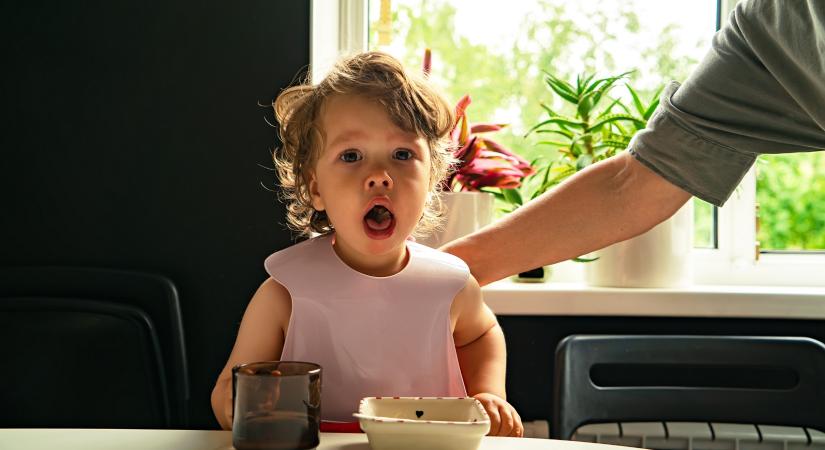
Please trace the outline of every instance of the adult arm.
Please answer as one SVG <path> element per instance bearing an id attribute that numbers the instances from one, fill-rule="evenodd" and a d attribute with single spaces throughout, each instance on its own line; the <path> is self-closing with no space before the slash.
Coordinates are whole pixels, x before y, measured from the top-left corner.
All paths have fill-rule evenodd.
<path id="1" fill-rule="evenodd" d="M 728 23 L 713 39 L 711 50 L 682 86 L 672 83 L 663 93 L 660 105 L 645 129 L 635 136 L 627 152 L 590 167 L 491 226 L 441 248 L 464 259 L 481 285 L 519 272 L 569 259 L 638 235 L 671 216 L 692 195 L 721 207 L 753 164 L 758 154 L 809 151 L 825 148 L 825 2 L 819 0 L 750 0 L 739 2 Z"/>
<path id="2" fill-rule="evenodd" d="M 576 257 L 638 235 L 671 216 L 690 198 L 690 194 L 670 183 L 640 163 L 628 153 L 624 152 L 614 157 L 589 167 L 571 177 L 554 189 L 545 193 L 502 219 L 473 234 L 447 244 L 442 250 L 463 258 L 480 284 L 484 285 L 513 274 Z"/>

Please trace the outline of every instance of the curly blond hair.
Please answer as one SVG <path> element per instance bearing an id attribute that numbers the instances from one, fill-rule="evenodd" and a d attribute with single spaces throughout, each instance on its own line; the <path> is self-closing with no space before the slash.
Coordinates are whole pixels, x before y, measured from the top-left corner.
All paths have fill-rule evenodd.
<path id="1" fill-rule="evenodd" d="M 414 232 L 413 236 L 424 236 L 439 226 L 442 208 L 436 191 L 455 161 L 450 146 L 449 134 L 455 124 L 455 115 L 449 104 L 425 79 L 406 72 L 400 62 L 390 55 L 379 52 L 367 52 L 341 60 L 319 84 L 313 86 L 309 82 L 285 89 L 273 103 L 282 145 L 273 155 L 282 188 L 282 196 L 287 205 L 287 222 L 290 229 L 307 236 L 312 232 L 326 234 L 334 231 L 325 212 L 314 210 L 309 189 L 310 177 L 322 149 L 325 133 L 321 126 L 320 113 L 323 103 L 335 95 L 357 95 L 379 102 L 385 109 L 393 123 L 406 132 L 414 132 L 427 141 L 430 153 L 430 193 L 421 218 Z"/>

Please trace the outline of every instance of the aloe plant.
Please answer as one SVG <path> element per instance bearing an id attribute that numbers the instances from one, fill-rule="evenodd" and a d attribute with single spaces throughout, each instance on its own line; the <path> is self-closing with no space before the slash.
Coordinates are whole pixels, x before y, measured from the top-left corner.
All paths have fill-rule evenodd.
<path id="1" fill-rule="evenodd" d="M 493 194 L 506 205 L 502 212 L 511 212 L 589 165 L 610 157 L 627 147 L 634 134 L 644 128 L 659 103 L 658 97 L 664 85 L 646 103 L 629 84 L 624 83 L 633 101 L 630 106 L 624 104 L 621 99 L 608 97 L 609 93 L 619 81 L 625 79 L 630 72 L 626 72 L 616 76 L 598 79 L 592 74 L 582 74 L 577 77 L 574 85 L 545 72 L 545 81 L 554 94 L 575 107 L 575 116 L 567 116 L 557 113 L 543 103 L 541 105 L 549 117 L 535 125 L 526 133 L 525 138 L 532 133 L 540 134 L 548 138 L 538 141 L 537 145 L 554 147 L 558 153 L 554 159 L 539 157 L 530 162 L 530 166 L 538 168 L 532 176 L 525 178 L 520 187 L 512 189 L 501 189 Z M 572 258 L 577 262 L 590 262 L 599 258 Z"/>
<path id="2" fill-rule="evenodd" d="M 626 72 L 619 75 L 596 79 L 595 74 L 579 74 L 574 83 L 569 83 L 545 71 L 545 82 L 554 94 L 573 107 L 575 114 L 571 116 L 559 114 L 545 104 L 540 105 L 549 116 L 530 128 L 524 137 L 534 133 L 543 136 L 535 145 L 553 147 L 556 151 L 556 158 L 538 157 L 529 164 L 538 168 L 536 173 L 524 181 L 519 189 L 501 189 L 497 195 L 505 204 L 504 212 L 510 212 L 543 193 L 585 167 L 614 155 L 628 146 L 633 135 L 644 127 L 658 105 L 661 88 L 648 101 L 644 101 L 632 87 L 624 82 L 632 100 L 628 106 L 619 98 L 609 97 L 610 92 L 631 73 Z"/>

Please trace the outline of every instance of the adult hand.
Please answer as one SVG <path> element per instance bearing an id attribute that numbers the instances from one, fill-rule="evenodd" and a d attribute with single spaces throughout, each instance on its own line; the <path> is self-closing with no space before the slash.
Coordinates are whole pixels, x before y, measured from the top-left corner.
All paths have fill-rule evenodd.
<path id="1" fill-rule="evenodd" d="M 514 407 L 505 400 L 498 396 L 490 393 L 480 393 L 472 396 L 482 404 L 489 416 L 491 421 L 489 436 L 522 437 L 524 430 L 521 419 Z"/>

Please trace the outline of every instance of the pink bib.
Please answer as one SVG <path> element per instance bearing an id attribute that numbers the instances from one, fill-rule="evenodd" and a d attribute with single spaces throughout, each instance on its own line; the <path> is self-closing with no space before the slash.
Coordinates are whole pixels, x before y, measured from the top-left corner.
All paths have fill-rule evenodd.
<path id="1" fill-rule="evenodd" d="M 353 421 L 361 398 L 371 396 L 466 396 L 450 326 L 450 309 L 453 299 L 465 285 L 469 275 L 468 266 L 457 257 L 408 241 L 409 262 L 401 272 L 387 277 L 371 277 L 350 268 L 336 254 L 332 245 L 332 235 L 307 240 L 269 256 L 265 262 L 266 271 L 289 291 L 292 301 L 292 311 L 281 359 L 315 362 L 322 366 L 322 420 Z"/>

